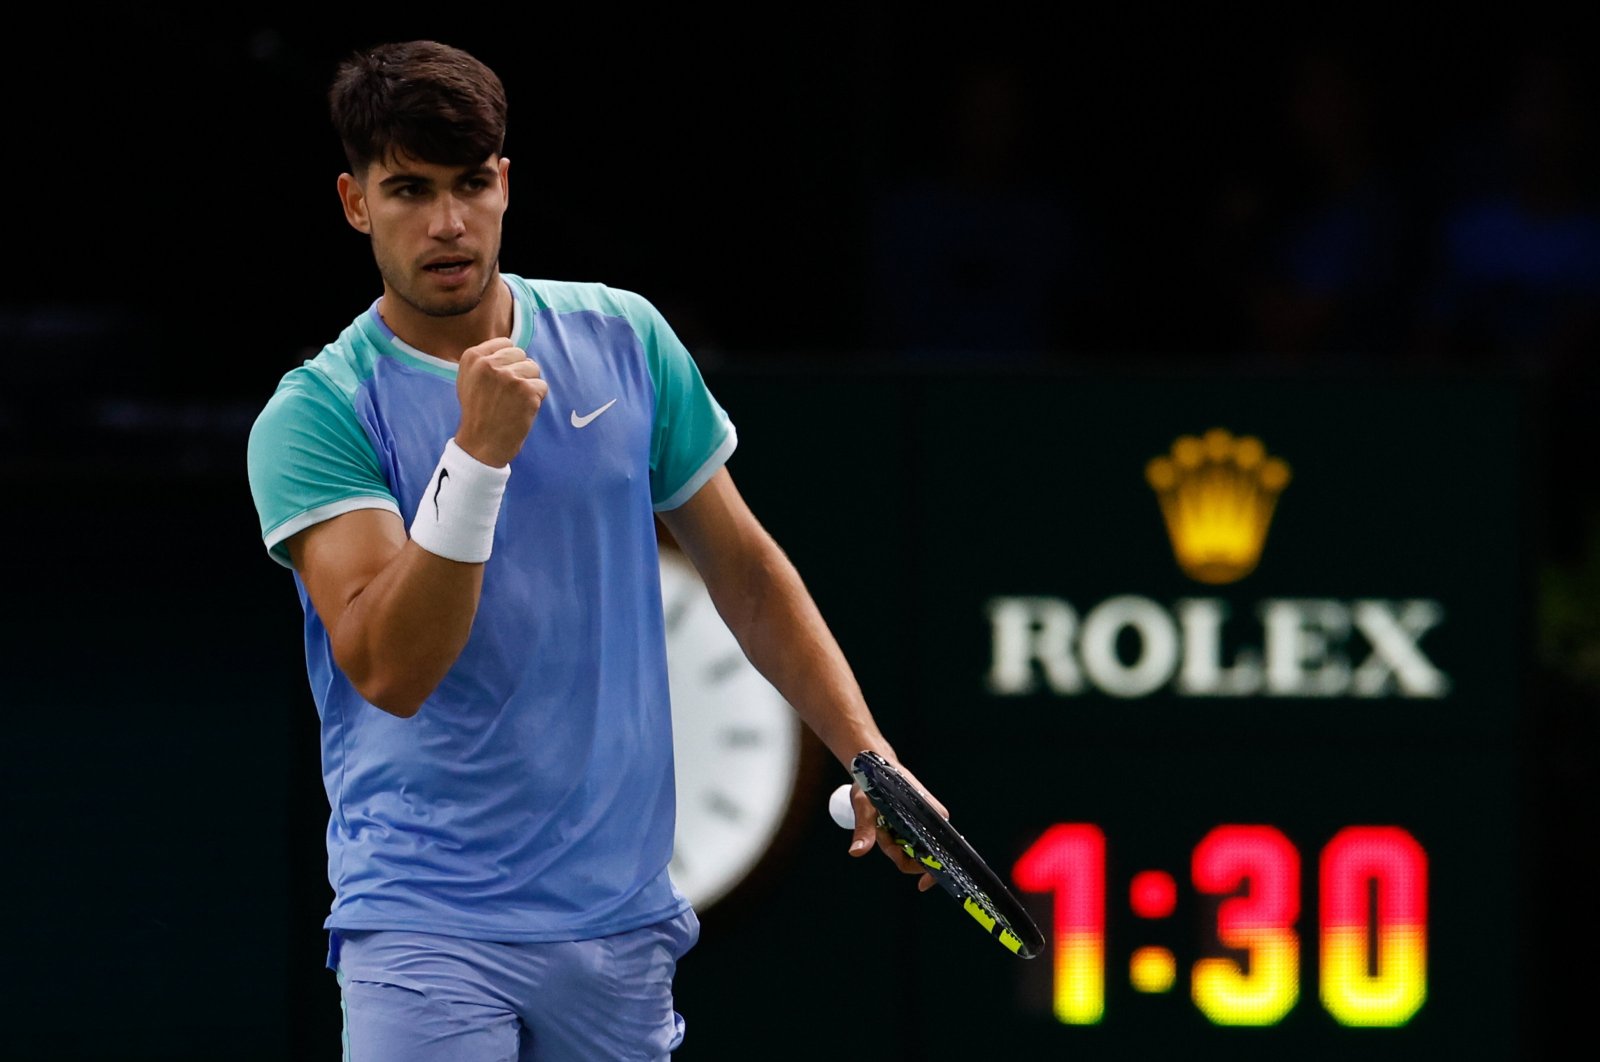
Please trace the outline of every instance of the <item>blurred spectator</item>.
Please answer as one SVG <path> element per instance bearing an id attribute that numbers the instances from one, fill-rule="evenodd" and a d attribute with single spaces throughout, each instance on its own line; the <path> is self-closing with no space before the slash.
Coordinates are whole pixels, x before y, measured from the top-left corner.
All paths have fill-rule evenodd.
<path id="1" fill-rule="evenodd" d="M 1275 361 L 1359 361 L 1391 355 L 1404 321 L 1406 257 L 1414 235 L 1396 169 L 1381 147 L 1374 125 L 1373 89 L 1348 53 L 1328 47 L 1292 52 L 1274 126 L 1266 131 L 1252 153 L 1234 161 L 1235 172 L 1224 182 L 1214 205 L 1202 282 L 1211 284 L 1249 356 Z M 1279 88 L 1269 84 L 1258 90 L 1276 96 Z"/>
<path id="2" fill-rule="evenodd" d="M 1041 144 L 1022 70 L 1014 61 L 972 61 L 958 72 L 947 109 L 941 110 L 933 171 L 895 182 L 869 203 L 868 338 L 880 351 L 921 359 L 979 353 L 989 359 L 1028 358 L 1066 350 L 1075 324 L 1074 286 L 1082 273 L 1082 229 L 1061 189 L 1043 175 L 1032 152 Z"/>
<path id="3" fill-rule="evenodd" d="M 1516 364 L 1544 369 L 1573 368 L 1592 359 L 1600 332 L 1600 216 L 1595 197 L 1595 148 L 1586 105 L 1589 95 L 1572 60 L 1556 49 L 1531 48 L 1512 67 L 1512 82 L 1488 130 L 1451 161 L 1452 186 L 1440 211 L 1428 288 L 1420 308 L 1418 349 L 1427 357 L 1457 362 Z"/>

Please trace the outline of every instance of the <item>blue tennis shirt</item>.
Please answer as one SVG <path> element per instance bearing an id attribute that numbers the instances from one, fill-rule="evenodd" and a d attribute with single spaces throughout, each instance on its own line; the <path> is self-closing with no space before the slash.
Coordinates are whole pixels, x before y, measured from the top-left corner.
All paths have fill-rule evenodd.
<path id="1" fill-rule="evenodd" d="M 326 842 L 334 897 L 325 925 L 331 929 L 406 929 L 509 942 L 578 939 L 628 930 L 677 915 L 690 906 L 667 877 L 674 832 L 672 736 L 654 513 L 681 505 L 721 467 L 736 446 L 736 433 L 682 343 L 647 299 L 603 285 L 505 277 L 516 303 L 512 340 L 540 365 L 550 392 L 510 473 L 469 641 L 453 667 L 414 718 L 400 719 L 365 702 L 334 661 L 328 635 L 297 572 L 308 674 L 321 725 L 322 767 L 330 811 Z M 316 356 L 286 373 L 251 428 L 247 464 L 263 540 L 271 557 L 288 567 L 285 540 L 301 529 L 356 508 L 386 508 L 409 522 L 459 419 L 454 363 L 412 349 L 387 328 L 373 305 Z"/>

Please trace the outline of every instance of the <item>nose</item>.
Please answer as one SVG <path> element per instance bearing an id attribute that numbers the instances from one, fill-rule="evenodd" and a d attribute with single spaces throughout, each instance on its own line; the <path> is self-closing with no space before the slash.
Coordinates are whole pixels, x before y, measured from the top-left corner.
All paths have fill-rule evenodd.
<path id="1" fill-rule="evenodd" d="M 430 235 L 437 239 L 450 239 L 460 236 L 465 230 L 465 206 L 456 196 L 447 194 L 439 197 L 437 209 L 434 211 L 430 227 Z"/>

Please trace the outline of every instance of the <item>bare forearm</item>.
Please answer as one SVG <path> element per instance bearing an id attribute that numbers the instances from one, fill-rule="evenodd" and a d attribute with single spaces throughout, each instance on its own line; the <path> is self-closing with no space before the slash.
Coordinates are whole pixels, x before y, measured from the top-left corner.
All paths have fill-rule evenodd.
<path id="1" fill-rule="evenodd" d="M 466 643 L 479 600 L 484 566 L 447 560 L 407 542 L 360 592 L 350 599 L 334 622 L 328 624 L 335 660 L 368 702 L 401 717 L 413 716 L 455 662 Z"/>
<path id="2" fill-rule="evenodd" d="M 483 583 L 483 565 L 467 565 L 428 552 L 406 538 L 405 527 L 392 513 L 358 509 L 290 538 L 290 555 L 328 632 L 335 662 L 365 700 L 403 718 L 414 714 L 434 690 L 466 645 Z"/>
<path id="3" fill-rule="evenodd" d="M 874 720 L 847 660 L 790 559 L 750 512 L 725 468 L 716 473 L 683 507 L 662 513 L 663 521 L 699 571 L 720 614 L 749 659 L 795 709 L 841 764 L 848 766 L 857 752 L 870 748 L 894 760 L 893 751 Z"/>
<path id="4" fill-rule="evenodd" d="M 757 568 L 733 584 L 740 589 L 718 606 L 749 659 L 780 692 L 841 764 L 848 766 L 854 754 L 870 748 L 893 758 L 893 751 L 872 716 L 852 669 L 797 572 L 774 544 Z"/>

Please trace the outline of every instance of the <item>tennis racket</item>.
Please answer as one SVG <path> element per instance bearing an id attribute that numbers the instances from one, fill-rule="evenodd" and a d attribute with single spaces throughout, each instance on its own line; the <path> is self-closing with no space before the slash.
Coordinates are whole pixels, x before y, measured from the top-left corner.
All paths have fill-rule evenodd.
<path id="1" fill-rule="evenodd" d="M 944 890 L 954 897 L 973 919 L 1010 951 L 1025 959 L 1041 953 L 1045 940 L 1031 917 L 979 854 L 893 765 L 874 751 L 863 751 L 853 758 L 850 773 L 878 811 L 879 824 L 910 857 L 918 861 Z"/>

